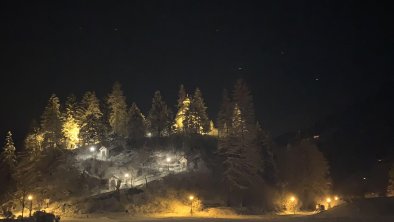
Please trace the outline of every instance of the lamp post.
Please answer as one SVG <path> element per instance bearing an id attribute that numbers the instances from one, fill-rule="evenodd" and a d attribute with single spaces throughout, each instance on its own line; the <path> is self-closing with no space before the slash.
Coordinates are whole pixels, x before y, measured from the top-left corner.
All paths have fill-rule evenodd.
<path id="1" fill-rule="evenodd" d="M 168 171 L 170 171 L 169 168 L 170 170 L 169 166 L 171 159 L 170 157 L 167 157 L 166 160 L 168 167 Z"/>
<path id="2" fill-rule="evenodd" d="M 191 206 L 190 210 L 190 214 L 192 217 L 193 213 L 193 204 L 194 196 L 192 195 L 189 196 L 190 204 L 190 208 Z"/>
<path id="3" fill-rule="evenodd" d="M 46 207 L 47 209 L 49 207 L 50 199 L 48 198 L 45 199 Z"/>
<path id="4" fill-rule="evenodd" d="M 331 201 L 332 201 L 330 197 L 329 196 L 326 200 L 327 204 L 327 209 L 331 208 Z"/>
<path id="5" fill-rule="evenodd" d="M 32 208 L 32 204 L 33 196 L 32 195 L 28 195 L 28 199 L 30 202 L 29 213 L 29 217 L 31 217 Z"/>
<path id="6" fill-rule="evenodd" d="M 126 187 L 128 187 L 127 183 L 128 177 L 129 179 L 129 174 L 127 173 L 125 173 L 124 178 L 125 176 L 125 181 Z"/>
<path id="7" fill-rule="evenodd" d="M 95 155 L 96 147 L 95 146 L 91 146 L 89 149 L 89 150 L 92 154 L 93 159 L 96 159 L 96 153 Z"/>
<path id="8" fill-rule="evenodd" d="M 295 216 L 296 208 L 296 198 L 293 196 L 290 197 L 290 202 L 292 203 L 293 213 Z"/>

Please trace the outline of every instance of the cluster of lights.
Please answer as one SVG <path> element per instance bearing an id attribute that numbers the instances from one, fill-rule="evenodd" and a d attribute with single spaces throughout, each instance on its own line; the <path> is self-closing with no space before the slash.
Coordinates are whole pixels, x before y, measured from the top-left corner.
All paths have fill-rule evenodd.
<path id="1" fill-rule="evenodd" d="M 327 197 L 326 200 L 327 203 L 331 203 L 332 201 L 331 197 Z M 337 200 L 338 202 L 339 198 L 338 196 L 334 196 L 333 198 L 336 202 Z"/>

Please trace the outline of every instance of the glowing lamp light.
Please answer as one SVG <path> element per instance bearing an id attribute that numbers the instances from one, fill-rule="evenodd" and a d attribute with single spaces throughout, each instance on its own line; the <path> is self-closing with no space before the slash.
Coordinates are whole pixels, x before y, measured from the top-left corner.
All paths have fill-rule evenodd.
<path id="1" fill-rule="evenodd" d="M 169 158 L 168 156 L 166 159 L 167 162 L 170 162 L 171 160 L 170 156 Z"/>
<path id="2" fill-rule="evenodd" d="M 90 152 L 94 152 L 96 148 L 93 146 L 92 146 L 89 148 Z"/>
<path id="3" fill-rule="evenodd" d="M 150 132 L 149 131 L 146 135 L 148 136 L 146 137 L 152 137 L 152 133 Z"/>
<path id="4" fill-rule="evenodd" d="M 335 200 L 337 201 L 339 198 L 338 196 L 335 196 L 334 199 Z"/>
<path id="5" fill-rule="evenodd" d="M 129 176 L 129 174 L 127 173 L 124 175 L 127 179 Z"/>
<path id="6" fill-rule="evenodd" d="M 28 200 L 30 200 L 30 202 L 33 198 L 33 196 L 32 195 L 28 195 Z"/>
<path id="7" fill-rule="evenodd" d="M 326 200 L 327 203 L 330 203 L 331 202 L 331 198 L 328 197 Z"/>
<path id="8" fill-rule="evenodd" d="M 192 196 L 191 194 L 189 197 L 189 200 L 193 200 L 194 198 L 193 194 Z"/>
<path id="9" fill-rule="evenodd" d="M 290 199 L 291 202 L 293 202 L 297 199 L 293 196 L 291 196 Z"/>

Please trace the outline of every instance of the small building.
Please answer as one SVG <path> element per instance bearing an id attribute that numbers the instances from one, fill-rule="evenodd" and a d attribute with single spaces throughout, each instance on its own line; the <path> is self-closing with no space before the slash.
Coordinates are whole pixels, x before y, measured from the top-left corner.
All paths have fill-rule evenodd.
<path id="1" fill-rule="evenodd" d="M 179 160 L 180 167 L 182 171 L 185 170 L 187 170 L 187 160 L 183 155 Z"/>
<path id="2" fill-rule="evenodd" d="M 99 151 L 97 155 L 97 159 L 105 161 L 106 159 L 107 161 L 108 155 L 108 148 L 107 148 L 103 146 L 99 149 Z"/>
<path id="3" fill-rule="evenodd" d="M 109 187 L 108 187 L 110 191 L 115 190 L 116 190 L 117 186 L 121 187 L 120 186 L 121 180 L 116 175 L 115 177 L 114 175 L 110 177 L 109 180 L 109 184 L 108 182 Z"/>

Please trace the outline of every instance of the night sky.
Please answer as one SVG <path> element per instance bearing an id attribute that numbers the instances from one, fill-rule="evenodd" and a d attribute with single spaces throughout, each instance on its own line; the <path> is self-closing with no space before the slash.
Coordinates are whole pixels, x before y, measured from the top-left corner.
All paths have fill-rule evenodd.
<path id="1" fill-rule="evenodd" d="M 202 91 L 211 119 L 215 120 L 223 88 L 231 88 L 237 78 L 242 77 L 248 82 L 253 92 L 257 115 L 263 126 L 275 135 L 307 127 L 330 114 L 344 109 L 353 103 L 373 95 L 385 81 L 393 78 L 393 22 L 392 9 L 387 5 L 373 1 L 363 5 L 360 1 L 276 1 L 260 3 L 245 1 L 110 1 L 103 3 L 96 1 L 71 1 L 44 3 L 33 3 L 29 1 L 1 1 L 0 6 L 0 56 L 1 85 L 0 90 L 0 138 L 1 144 L 7 130 L 12 130 L 18 141 L 24 137 L 32 118 L 39 118 L 50 95 L 55 92 L 62 100 L 72 92 L 81 97 L 86 90 L 94 90 L 101 98 L 109 93 L 113 83 L 118 80 L 122 85 L 129 104 L 135 100 L 145 114 L 148 110 L 154 90 L 159 89 L 167 102 L 172 108 L 176 103 L 178 87 L 182 83 L 192 92 L 197 85 Z"/>

